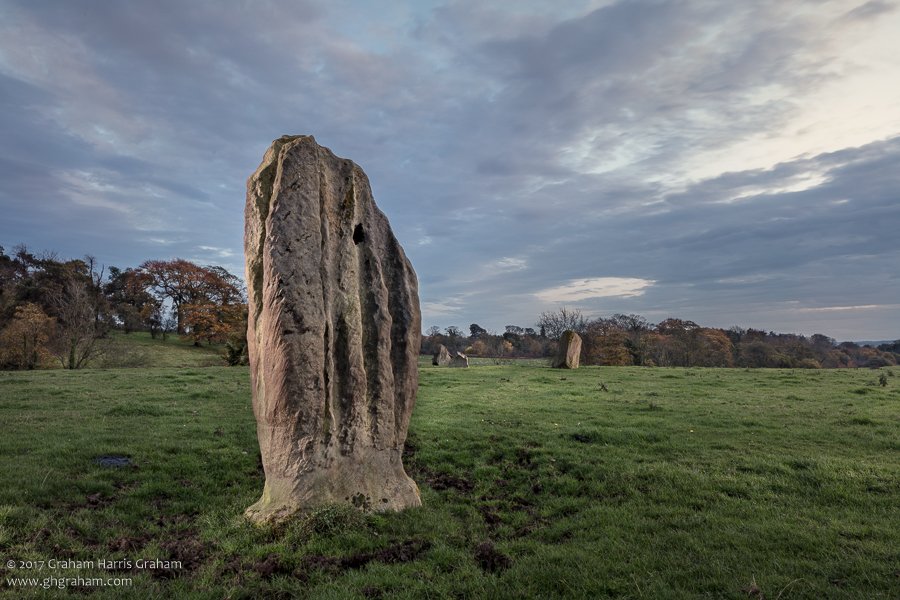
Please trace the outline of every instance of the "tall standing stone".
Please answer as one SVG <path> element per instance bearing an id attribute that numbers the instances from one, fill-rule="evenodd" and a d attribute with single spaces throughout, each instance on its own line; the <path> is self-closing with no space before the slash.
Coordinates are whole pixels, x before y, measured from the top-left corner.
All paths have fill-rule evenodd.
<path id="1" fill-rule="evenodd" d="M 559 342 L 558 350 L 552 366 L 558 368 L 574 369 L 579 368 L 582 343 L 581 337 L 573 331 L 567 330 L 561 336 Z"/>
<path id="2" fill-rule="evenodd" d="M 382 212 L 375 205 L 367 177 L 359 166 L 318 145 L 312 136 L 285 136 L 273 142 L 255 173 L 249 178 L 245 216 L 245 247 L 249 310 L 248 340 L 253 406 L 266 481 L 261 499 L 245 512 L 255 522 L 277 521 L 297 511 L 332 502 L 348 502 L 372 510 L 400 510 L 421 504 L 417 486 L 404 471 L 401 457 L 418 385 L 417 360 L 420 346 L 421 324 L 416 275 Z"/>
<path id="3" fill-rule="evenodd" d="M 434 352 L 432 360 L 432 366 L 448 366 L 451 361 L 451 356 L 447 348 L 443 345 L 439 345 L 439 348 Z"/>

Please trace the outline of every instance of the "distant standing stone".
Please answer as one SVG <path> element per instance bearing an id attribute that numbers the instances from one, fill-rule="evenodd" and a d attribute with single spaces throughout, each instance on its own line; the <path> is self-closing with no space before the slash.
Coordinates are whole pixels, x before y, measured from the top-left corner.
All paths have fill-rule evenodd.
<path id="1" fill-rule="evenodd" d="M 448 366 L 451 361 L 451 356 L 448 350 L 444 345 L 440 345 L 437 351 L 434 353 L 432 363 L 435 366 Z"/>
<path id="2" fill-rule="evenodd" d="M 456 352 L 452 358 L 449 365 L 451 367 L 466 368 L 469 366 L 468 359 L 466 355 L 460 352 Z"/>
<path id="3" fill-rule="evenodd" d="M 249 310 L 248 342 L 254 412 L 266 481 L 261 499 L 245 512 L 255 522 L 278 521 L 297 511 L 332 502 L 347 502 L 371 510 L 400 510 L 421 504 L 417 486 L 405 473 L 401 457 L 416 396 L 421 325 L 416 275 L 382 212 L 375 205 L 367 177 L 359 166 L 318 145 L 312 136 L 285 136 L 272 143 L 256 172 L 249 178 L 245 218 L 245 247 Z"/>
<path id="4" fill-rule="evenodd" d="M 574 369 L 579 368 L 582 343 L 581 337 L 573 331 L 567 330 L 560 336 L 558 351 L 552 366 L 558 368 Z"/>

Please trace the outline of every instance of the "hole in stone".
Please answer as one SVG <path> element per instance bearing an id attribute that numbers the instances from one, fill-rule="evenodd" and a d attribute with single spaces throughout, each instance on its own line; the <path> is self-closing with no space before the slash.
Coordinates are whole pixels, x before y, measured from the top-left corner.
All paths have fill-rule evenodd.
<path id="1" fill-rule="evenodd" d="M 353 240 L 356 245 L 364 241 L 365 235 L 361 224 L 357 224 L 354 230 L 353 235 Z"/>

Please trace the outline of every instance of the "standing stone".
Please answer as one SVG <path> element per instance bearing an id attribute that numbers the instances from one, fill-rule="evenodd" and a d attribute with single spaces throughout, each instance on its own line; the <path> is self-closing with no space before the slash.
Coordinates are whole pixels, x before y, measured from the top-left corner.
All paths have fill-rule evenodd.
<path id="1" fill-rule="evenodd" d="M 448 350 L 444 345 L 440 345 L 437 351 L 434 353 L 432 363 L 435 366 L 448 366 L 451 361 L 451 356 Z"/>
<path id="2" fill-rule="evenodd" d="M 582 340 L 578 334 L 571 330 L 567 330 L 560 336 L 558 351 L 552 366 L 556 368 L 576 369 L 579 368 Z"/>
<path id="3" fill-rule="evenodd" d="M 318 145 L 312 136 L 285 136 L 273 142 L 255 173 L 249 178 L 245 218 L 245 248 L 249 309 L 248 342 L 253 405 L 266 480 L 261 499 L 246 510 L 247 517 L 256 522 L 278 521 L 297 511 L 332 502 L 350 502 L 359 507 L 374 510 L 398 510 L 421 505 L 418 488 L 404 471 L 401 456 L 416 396 L 421 325 L 416 275 L 382 212 L 375 205 L 367 177 L 359 166 Z"/>
<path id="4" fill-rule="evenodd" d="M 467 356 L 461 352 L 456 352 L 452 358 L 449 364 L 450 367 L 455 367 L 468 368 L 469 365 Z"/>

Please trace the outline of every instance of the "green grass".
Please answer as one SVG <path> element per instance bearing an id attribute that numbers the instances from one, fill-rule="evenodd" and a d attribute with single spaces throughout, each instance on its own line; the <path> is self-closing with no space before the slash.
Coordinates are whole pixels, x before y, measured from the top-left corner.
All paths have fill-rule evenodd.
<path id="1" fill-rule="evenodd" d="M 532 359 L 528 358 L 500 358 L 478 357 L 468 356 L 470 366 L 549 366 L 549 358 L 536 358 Z M 427 357 L 427 361 L 420 361 L 421 366 L 432 366 L 431 361 L 431 357 Z"/>
<path id="2" fill-rule="evenodd" d="M 103 351 L 103 355 L 94 360 L 91 366 L 103 368 L 140 367 L 196 367 L 221 366 L 225 364 L 223 357 L 223 344 L 194 346 L 189 338 L 170 334 L 164 342 L 160 335 L 154 340 L 148 332 L 133 332 L 128 335 L 114 329 L 106 339 L 100 341 Z"/>
<path id="3" fill-rule="evenodd" d="M 131 569 L 112 574 L 134 578 L 132 587 L 97 588 L 96 596 L 112 598 L 770 598 L 899 598 L 900 590 L 900 376 L 879 387 L 877 371 L 820 371 L 614 368 L 592 367 L 563 372 L 528 363 L 453 369 L 423 366 L 406 464 L 422 491 L 423 507 L 398 514 L 363 514 L 334 505 L 276 528 L 256 528 L 243 521 L 242 510 L 257 499 L 262 486 L 246 368 L 131 369 L 0 373 L 0 595 L 23 597 L 4 582 L 9 576 L 109 577 L 102 569 L 26 572 L 3 567 L 7 559 L 181 559 L 184 567 L 169 572 Z M 128 455 L 134 468 L 108 469 L 93 462 L 100 455 Z M 53 598 L 70 592 L 39 592 Z"/>

